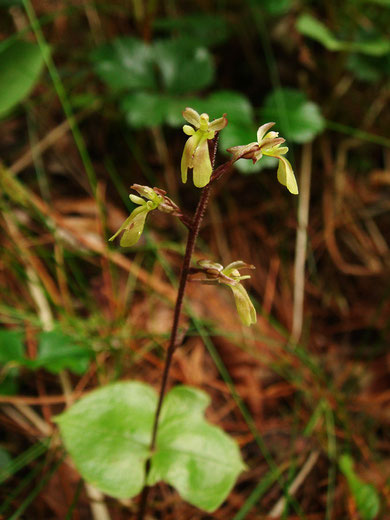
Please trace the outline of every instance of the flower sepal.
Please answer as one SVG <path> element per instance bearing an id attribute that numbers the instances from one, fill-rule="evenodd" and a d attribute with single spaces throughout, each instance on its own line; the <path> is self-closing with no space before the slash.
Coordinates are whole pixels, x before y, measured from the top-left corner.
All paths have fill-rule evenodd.
<path id="1" fill-rule="evenodd" d="M 209 260 L 202 260 L 197 263 L 201 267 L 191 269 L 191 274 L 204 274 L 206 278 L 202 279 L 192 277 L 191 281 L 199 281 L 206 284 L 220 283 L 226 285 L 231 289 L 233 293 L 238 314 L 242 323 L 247 326 L 256 323 L 257 319 L 256 312 L 247 292 L 241 283 L 242 280 L 249 279 L 251 275 L 241 275 L 238 269 L 254 269 L 255 267 L 240 260 L 229 264 L 224 268 L 221 264 L 213 262 Z"/>

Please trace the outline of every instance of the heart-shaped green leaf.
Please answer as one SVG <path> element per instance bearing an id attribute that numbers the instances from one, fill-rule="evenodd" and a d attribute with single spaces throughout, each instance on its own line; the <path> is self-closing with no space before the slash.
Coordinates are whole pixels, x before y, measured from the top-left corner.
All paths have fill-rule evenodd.
<path id="1" fill-rule="evenodd" d="M 80 472 L 84 478 L 109 495 L 122 498 L 130 498 L 138 494 L 144 485 L 146 460 L 149 456 L 149 447 L 157 399 L 155 391 L 148 385 L 138 382 L 118 382 L 93 392 L 81 400 L 57 418 L 65 445 Z M 238 475 L 244 468 L 238 447 L 234 441 L 219 428 L 208 423 L 204 418 L 204 411 L 209 403 L 209 398 L 204 392 L 190 387 L 182 386 L 173 389 L 165 398 L 163 405 L 155 450 L 151 458 L 151 468 L 148 484 L 164 481 L 175 487 L 188 502 L 207 511 L 213 511 L 222 503 L 230 491 Z"/>
<path id="2" fill-rule="evenodd" d="M 16 40 L 6 46 L 3 46 L 0 52 L 0 117 L 4 117 L 11 109 L 25 98 L 30 92 L 38 79 L 44 63 L 43 57 L 38 45 L 28 42 L 20 40 Z"/>
<path id="3" fill-rule="evenodd" d="M 280 132 L 283 137 L 289 142 L 305 143 L 314 139 L 314 137 L 324 129 L 325 122 L 318 106 L 313 102 L 307 100 L 305 94 L 298 90 L 287 88 L 275 90 L 267 97 L 261 110 L 261 120 L 265 122 L 272 121 L 276 123 L 275 130 Z"/>

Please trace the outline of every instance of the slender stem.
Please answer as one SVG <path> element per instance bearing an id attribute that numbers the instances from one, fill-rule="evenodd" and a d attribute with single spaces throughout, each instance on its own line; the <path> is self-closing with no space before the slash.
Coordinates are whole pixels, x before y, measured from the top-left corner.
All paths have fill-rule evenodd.
<path id="1" fill-rule="evenodd" d="M 207 206 L 210 194 L 211 187 L 210 183 L 203 188 L 188 235 L 185 253 L 181 269 L 179 285 L 174 312 L 174 316 L 171 331 L 170 339 L 167 351 L 160 389 L 158 402 L 155 415 L 150 446 L 151 455 L 155 449 L 158 426 L 169 373 L 172 362 L 173 355 L 177 347 L 177 340 L 179 327 L 179 323 L 182 309 L 185 290 L 190 272 L 190 265 L 196 242 Z M 145 485 L 141 496 L 138 520 L 144 520 L 150 487 Z M 218 141 L 217 135 L 209 148 L 212 165 L 214 165 Z M 147 479 L 151 465 L 151 459 L 149 458 L 146 463 L 145 470 L 145 482 Z"/>

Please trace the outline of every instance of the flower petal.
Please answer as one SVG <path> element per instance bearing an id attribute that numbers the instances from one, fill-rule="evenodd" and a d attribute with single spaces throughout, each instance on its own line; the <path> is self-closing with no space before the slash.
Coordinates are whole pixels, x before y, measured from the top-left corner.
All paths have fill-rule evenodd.
<path id="1" fill-rule="evenodd" d="M 249 264 L 241 260 L 240 260 L 229 263 L 223 270 L 223 273 L 227 275 L 229 277 L 233 270 L 240 269 L 255 269 L 255 265 Z"/>
<path id="2" fill-rule="evenodd" d="M 200 125 L 200 116 L 198 112 L 197 112 L 193 109 L 189 107 L 188 107 L 182 112 L 184 119 L 185 119 L 197 129 Z"/>
<path id="3" fill-rule="evenodd" d="M 183 132 L 187 135 L 191 136 L 194 135 L 195 131 L 195 130 L 192 126 L 188 125 L 184 125 L 183 128 Z"/>
<path id="4" fill-rule="evenodd" d="M 125 230 L 125 232 L 120 242 L 121 245 L 129 246 L 135 244 L 138 240 L 141 234 L 143 229 L 146 216 L 150 210 L 147 208 L 146 204 L 135 208 L 128 218 L 124 222 L 113 236 L 109 238 L 109 241 L 113 241 L 121 232 Z M 129 240 L 133 243 L 128 243 L 129 235 L 127 235 L 128 238 L 125 240 L 126 244 L 123 243 L 125 236 L 129 231 L 134 235 L 135 241 Z"/>
<path id="5" fill-rule="evenodd" d="M 275 122 L 271 122 L 264 124 L 258 128 L 257 133 L 257 142 L 260 143 L 263 138 L 270 128 L 275 125 Z"/>
<path id="6" fill-rule="evenodd" d="M 210 159 L 207 137 L 202 137 L 195 151 L 193 159 L 193 180 L 195 187 L 202 188 L 209 183 L 212 172 L 212 167 Z"/>
<path id="7" fill-rule="evenodd" d="M 286 139 L 277 137 L 277 138 L 268 139 L 264 139 L 259 146 L 262 152 L 271 155 L 271 151 L 278 148 L 281 144 L 285 142 L 285 140 Z"/>
<path id="8" fill-rule="evenodd" d="M 277 175 L 278 180 L 282 185 L 286 186 L 289 191 L 293 194 L 299 194 L 297 183 L 293 171 L 292 167 L 289 161 L 285 158 L 281 156 L 276 156 L 279 160 L 279 165 Z"/>
<path id="9" fill-rule="evenodd" d="M 183 152 L 181 163 L 181 168 L 182 182 L 186 184 L 187 178 L 187 172 L 188 168 L 192 168 L 193 161 L 193 157 L 196 149 L 199 143 L 200 137 L 199 133 L 197 132 L 188 139 L 185 145 Z"/>
<path id="10" fill-rule="evenodd" d="M 150 210 L 146 209 L 140 212 L 131 218 L 133 214 L 130 217 L 130 222 L 128 223 L 120 241 L 120 245 L 123 247 L 131 247 L 137 243 L 141 235 L 144 228 L 146 217 Z"/>
<path id="11" fill-rule="evenodd" d="M 208 125 L 208 129 L 211 131 L 219 131 L 226 127 L 228 123 L 228 121 L 226 117 L 226 115 L 225 113 L 222 117 L 214 120 Z"/>
<path id="12" fill-rule="evenodd" d="M 144 205 L 146 203 L 145 200 L 138 196 L 133 194 L 130 194 L 129 197 L 132 202 L 139 205 Z"/>
<path id="13" fill-rule="evenodd" d="M 278 156 L 283 155 L 284 155 L 288 152 L 289 148 L 285 146 L 283 147 L 279 147 L 277 150 Z"/>
<path id="14" fill-rule="evenodd" d="M 244 325 L 249 326 L 257 321 L 256 311 L 244 287 L 239 283 L 236 285 L 229 285 L 234 294 L 235 302 L 238 313 L 241 320 Z"/>
<path id="15" fill-rule="evenodd" d="M 236 161 L 241 158 L 249 159 L 253 159 L 253 154 L 257 151 L 259 150 L 259 146 L 257 142 L 253 142 L 246 145 L 237 146 L 227 149 L 228 152 L 233 154 L 233 160 Z"/>

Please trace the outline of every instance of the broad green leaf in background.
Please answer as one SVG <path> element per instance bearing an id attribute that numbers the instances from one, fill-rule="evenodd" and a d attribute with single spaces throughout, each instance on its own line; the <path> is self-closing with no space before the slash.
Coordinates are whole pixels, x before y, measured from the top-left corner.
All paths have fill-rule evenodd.
<path id="1" fill-rule="evenodd" d="M 390 40 L 381 36 L 380 35 L 369 40 L 363 41 L 343 41 L 335 37 L 331 31 L 321 22 L 309 14 L 302 14 L 298 19 L 296 25 L 297 30 L 302 34 L 317 41 L 330 51 L 344 51 L 359 52 L 374 56 L 382 56 L 390 52 Z"/>
<path id="2" fill-rule="evenodd" d="M 24 359 L 24 355 L 23 334 L 21 331 L 13 330 L 0 330 L 0 364 L 5 364 L 11 362 L 22 362 Z"/>
<path id="3" fill-rule="evenodd" d="M 358 510 L 361 516 L 362 520 L 374 520 L 378 515 L 380 507 L 380 502 L 378 493 L 373 485 L 365 483 L 358 477 L 353 468 L 353 460 L 349 455 L 345 454 L 339 458 L 339 466 L 346 478 L 351 492 L 354 498 Z"/>
<path id="4" fill-rule="evenodd" d="M 0 395 L 14 395 L 18 389 L 18 382 L 17 382 L 19 371 L 16 365 L 23 364 L 24 357 L 23 333 L 21 331 L 9 330 L 0 330 Z"/>
<path id="5" fill-rule="evenodd" d="M 211 15 L 207 14 L 194 14 L 186 16 L 182 16 L 175 18 L 164 18 L 158 19 L 153 22 L 154 27 L 158 30 L 174 33 L 182 38 L 186 38 L 194 44 L 201 44 L 206 46 L 210 46 L 224 42 L 228 37 L 230 30 L 224 18 L 215 14 Z"/>
<path id="6" fill-rule="evenodd" d="M 126 94 L 121 98 L 120 107 L 125 116 L 126 120 L 129 125 L 136 128 L 159 126 L 165 121 L 168 104 L 166 96 L 157 93 L 149 92 L 135 92 Z"/>
<path id="7" fill-rule="evenodd" d="M 144 485 L 145 469 L 157 400 L 156 392 L 148 385 L 138 382 L 119 382 L 105 387 L 89 394 L 57 418 L 65 445 L 82 476 L 107 494 L 121 498 L 130 498 L 138 494 Z M 164 400 L 155 451 L 151 458 L 151 471 L 148 485 L 162 480 L 174 486 L 188 502 L 207 511 L 213 511 L 221 504 L 230 491 L 238 475 L 244 468 L 238 447 L 234 441 L 220 429 L 204 420 L 204 411 L 209 403 L 209 398 L 204 392 L 190 387 L 179 386 L 170 391 Z"/>
<path id="8" fill-rule="evenodd" d="M 71 337 L 63 333 L 59 327 L 52 331 L 42 332 L 39 336 L 37 357 L 33 359 L 26 357 L 23 341 L 23 334 L 21 331 L 7 330 L 0 330 L 0 368 L 2 364 L 3 379 L 0 378 L 0 392 L 9 394 L 15 384 L 14 380 L 17 374 L 17 367 L 24 366 L 33 370 L 43 368 L 53 373 L 57 373 L 64 369 L 68 369 L 75 373 L 80 374 L 84 373 L 88 369 L 89 361 L 93 354 L 91 350 L 81 346 Z"/>
<path id="9" fill-rule="evenodd" d="M 201 43 L 184 38 L 159 40 L 149 45 L 135 38 L 123 37 L 96 49 L 92 55 L 95 70 L 102 80 L 114 91 L 122 91 L 120 99 L 120 106 L 129 125 L 137 128 L 158 126 L 165 122 L 172 126 L 180 126 L 182 122 L 181 112 L 189 103 L 188 93 L 194 92 L 207 86 L 213 81 L 215 68 L 211 55 Z"/>
<path id="10" fill-rule="evenodd" d="M 291 8 L 293 3 L 292 0 L 278 0 L 277 2 L 274 0 L 251 0 L 251 6 L 258 6 L 265 10 L 269 14 L 273 16 L 280 16 L 288 12 Z"/>
<path id="11" fill-rule="evenodd" d="M 214 64 L 209 52 L 201 43 L 189 41 L 188 39 L 172 39 L 159 40 L 149 45 L 138 39 L 127 37 L 121 37 L 96 49 L 92 55 L 95 70 L 104 82 L 113 90 L 143 90 L 149 90 L 161 93 L 160 83 L 162 86 L 162 90 L 172 94 L 181 94 L 197 90 L 210 84 L 214 77 Z"/>
<path id="12" fill-rule="evenodd" d="M 383 77 L 390 76 L 390 52 L 382 56 L 374 56 L 361 53 L 353 53 L 348 57 L 347 64 L 347 69 L 351 71 L 355 76 L 357 78 L 362 81 L 372 82 L 380 80 Z M 368 42 L 380 38 L 380 33 L 376 30 L 372 28 L 369 29 L 365 28 L 359 30 L 358 35 L 359 41 Z"/>
<path id="13" fill-rule="evenodd" d="M 172 94 L 184 94 L 190 92 L 196 91 L 209 85 L 214 80 L 214 64 L 211 56 L 208 50 L 199 43 L 190 41 L 186 39 L 174 39 L 170 40 L 161 40 L 154 43 L 154 55 L 155 61 L 161 75 L 162 82 L 165 90 Z"/>
<path id="14" fill-rule="evenodd" d="M 8 451 L 4 448 L 1 445 L 0 448 L 0 471 L 2 470 L 10 464 L 12 460 L 12 458 Z"/>
<path id="15" fill-rule="evenodd" d="M 165 101 L 165 121 L 169 126 L 176 127 L 181 127 L 185 122 L 182 113 L 185 108 L 188 107 L 194 108 L 196 110 L 200 113 L 204 112 L 203 105 L 203 100 L 197 97 L 192 96 L 176 97 L 170 96 L 166 96 Z"/>
<path id="16" fill-rule="evenodd" d="M 0 8 L 6 8 L 14 6 L 21 6 L 23 5 L 23 1 L 21 0 L 0 0 Z"/>
<path id="17" fill-rule="evenodd" d="M 16 40 L 1 50 L 0 51 L 0 118 L 6 116 L 11 109 L 25 98 L 30 93 L 37 81 L 41 72 L 44 63 L 42 55 L 38 45 L 28 42 L 20 40 Z"/>
<path id="18" fill-rule="evenodd" d="M 204 102 L 204 107 L 202 111 L 206 112 L 210 115 L 210 119 L 221 117 L 222 113 L 227 113 L 229 124 L 240 125 L 238 124 L 247 125 L 253 123 L 253 109 L 250 102 L 246 96 L 238 92 L 227 90 L 213 92 Z M 254 137 L 256 136 L 256 131 Z"/>
<path id="19" fill-rule="evenodd" d="M 268 95 L 260 112 L 262 121 L 266 122 L 271 121 L 275 122 L 275 131 L 279 131 L 282 136 L 289 142 L 304 143 L 312 140 L 325 128 L 325 121 L 320 111 L 319 107 L 315 103 L 308 100 L 303 92 L 295 89 L 285 88 L 275 90 L 269 95 Z"/>
<path id="20" fill-rule="evenodd" d="M 41 367 L 53 373 L 59 373 L 61 370 L 68 369 L 77 374 L 82 374 L 87 370 L 92 353 L 92 351 L 81 346 L 72 338 L 64 333 L 59 328 L 52 331 L 42 332 L 39 336 L 38 354 L 32 365 L 37 368 Z"/>
<path id="21" fill-rule="evenodd" d="M 105 44 L 97 48 L 92 54 L 92 58 L 96 72 L 105 83 L 114 90 L 152 89 L 157 87 L 156 79 L 153 67 L 153 50 L 151 46 L 136 38 L 128 37 L 120 37 L 108 44 Z"/>

